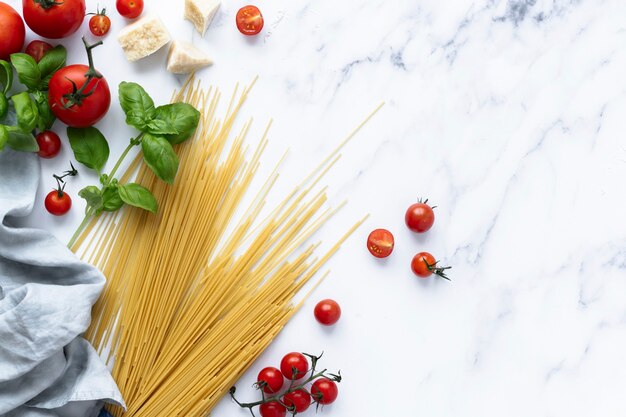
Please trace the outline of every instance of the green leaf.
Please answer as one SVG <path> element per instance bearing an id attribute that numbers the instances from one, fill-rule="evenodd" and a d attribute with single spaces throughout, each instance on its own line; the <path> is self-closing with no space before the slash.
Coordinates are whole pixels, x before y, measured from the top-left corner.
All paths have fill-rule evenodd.
<path id="1" fill-rule="evenodd" d="M 86 211 L 93 210 L 95 215 L 99 214 L 102 210 L 103 204 L 103 197 L 101 191 L 98 187 L 91 185 L 92 186 L 87 186 L 79 191 L 78 194 L 81 197 L 86 200 L 87 204 Z"/>
<path id="2" fill-rule="evenodd" d="M 18 151 L 29 152 L 39 152 L 39 147 L 36 140 L 34 136 L 30 133 L 23 132 L 17 129 L 9 127 L 8 129 L 8 136 L 7 145 L 11 148 Z"/>
<path id="3" fill-rule="evenodd" d="M 4 118 L 6 115 L 8 111 L 9 105 L 8 101 L 4 92 L 0 91 L 0 119 Z"/>
<path id="4" fill-rule="evenodd" d="M 9 137 L 9 133 L 4 125 L 0 125 L 0 151 L 2 151 L 8 141 Z"/>
<path id="5" fill-rule="evenodd" d="M 36 91 L 32 93 L 38 109 L 39 115 L 37 123 L 37 128 L 41 131 L 49 130 L 53 124 L 56 119 L 50 108 L 48 101 L 48 95 L 40 91 Z"/>
<path id="6" fill-rule="evenodd" d="M 195 131 L 199 123 L 200 117 L 200 112 L 192 106 L 186 103 L 175 103 L 157 107 L 154 120 L 148 124 L 148 131 L 153 134 L 162 135 L 172 144 L 180 143 L 190 138 Z"/>
<path id="7" fill-rule="evenodd" d="M 39 66 L 41 82 L 39 88 L 39 89 L 44 91 L 48 89 L 48 83 L 55 72 L 66 65 L 67 51 L 62 45 L 58 45 L 50 50 L 45 54 L 37 65 Z"/>
<path id="8" fill-rule="evenodd" d="M 109 145 L 102 133 L 96 127 L 79 128 L 67 127 L 67 134 L 76 160 L 89 168 L 99 171 L 103 168 L 109 156 Z"/>
<path id="9" fill-rule="evenodd" d="M 119 194 L 118 187 L 116 184 L 115 186 L 109 185 L 104 190 L 102 194 L 103 200 L 103 210 L 105 211 L 112 212 L 117 210 L 122 207 L 124 203 Z"/>
<path id="10" fill-rule="evenodd" d="M 2 88 L 2 92 L 6 95 L 12 87 L 13 79 L 13 70 L 11 66 L 8 62 L 4 60 L 0 60 L 0 87 Z"/>
<path id="11" fill-rule="evenodd" d="M 157 213 L 158 207 L 157 202 L 155 198 L 149 190 L 138 184 L 134 183 L 130 183 L 125 185 L 121 185 L 118 187 L 119 195 L 122 201 L 130 205 L 147 210 L 153 213 Z"/>
<path id="12" fill-rule="evenodd" d="M 143 135 L 142 144 L 143 158 L 146 163 L 158 177 L 169 184 L 173 184 L 179 165 L 179 159 L 169 142 L 161 136 L 155 136 L 148 133 Z"/>
<path id="13" fill-rule="evenodd" d="M 31 132 L 35 127 L 38 120 L 39 114 L 37 106 L 32 100 L 28 92 L 22 92 L 11 97 L 16 113 L 19 128 L 24 132 Z"/>
<path id="14" fill-rule="evenodd" d="M 26 86 L 30 90 L 37 90 L 41 81 L 41 71 L 35 60 L 29 55 L 22 53 L 15 53 L 11 55 L 11 61 L 17 72 L 20 82 Z"/>
<path id="15" fill-rule="evenodd" d="M 126 115 L 126 123 L 136 128 L 141 131 L 145 131 L 148 122 L 154 118 L 156 112 L 153 100 L 140 85 L 130 82 L 122 82 L 119 86 L 119 100 L 122 108 Z"/>

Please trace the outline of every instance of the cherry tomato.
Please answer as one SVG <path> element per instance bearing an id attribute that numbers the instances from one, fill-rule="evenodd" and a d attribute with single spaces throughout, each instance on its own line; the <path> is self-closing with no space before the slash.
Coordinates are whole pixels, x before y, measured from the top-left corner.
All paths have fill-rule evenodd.
<path id="1" fill-rule="evenodd" d="M 428 231 L 432 226 L 435 219 L 433 208 L 426 204 L 428 200 L 422 202 L 421 201 L 410 206 L 405 215 L 405 221 L 408 228 L 414 232 L 421 233 Z"/>
<path id="2" fill-rule="evenodd" d="M 91 93 L 80 102 L 67 107 L 67 95 L 73 92 L 73 88 L 72 81 L 79 90 L 86 81 L 85 74 L 90 69 L 86 65 L 76 64 L 64 67 L 57 71 L 52 77 L 49 83 L 49 101 L 51 109 L 55 116 L 64 123 L 69 126 L 78 128 L 92 126 L 104 117 L 110 106 L 111 96 L 108 84 L 105 78 L 95 78 L 91 80 L 84 90 L 85 93 Z"/>
<path id="3" fill-rule="evenodd" d="M 25 38 L 25 28 L 23 20 L 17 12 L 10 6 L 4 2 L 0 2 L 0 26 L 1 30 L 0 41 L 0 59 L 7 61 L 12 53 L 20 52 L 23 46 Z"/>
<path id="4" fill-rule="evenodd" d="M 67 37 L 77 31 L 84 20 L 86 8 L 85 4 L 85 0 L 65 0 L 61 1 L 53 0 L 23 0 L 23 15 L 27 25 L 37 34 L 46 38 L 58 39 Z"/>
<path id="5" fill-rule="evenodd" d="M 432 275 L 433 273 L 444 279 L 451 280 L 446 275 L 445 271 L 451 267 L 440 267 L 434 256 L 427 252 L 420 252 L 413 257 L 411 264 L 411 268 L 415 275 L 422 278 L 426 278 Z"/>
<path id="6" fill-rule="evenodd" d="M 263 386 L 264 392 L 269 394 L 276 393 L 280 391 L 282 387 L 284 382 L 284 378 L 280 370 L 274 367 L 266 367 L 259 372 L 257 379 L 257 384 L 264 382 Z"/>
<path id="7" fill-rule="evenodd" d="M 239 31 L 243 34 L 249 36 L 257 35 L 263 29 L 264 23 L 263 17 L 258 7 L 251 5 L 242 7 L 237 13 L 236 18 L 236 24 Z"/>
<path id="8" fill-rule="evenodd" d="M 333 381 L 327 378 L 322 377 L 316 380 L 313 384 L 311 388 L 311 395 L 315 401 L 322 405 L 327 405 L 333 403 L 337 399 L 338 393 L 338 389 L 337 384 Z"/>
<path id="9" fill-rule="evenodd" d="M 72 203 L 70 196 L 66 192 L 59 190 L 52 190 L 46 197 L 44 203 L 45 207 L 50 214 L 57 216 L 61 216 L 65 214 L 70 210 Z"/>
<path id="10" fill-rule="evenodd" d="M 26 46 L 25 53 L 29 55 L 38 63 L 48 51 L 54 47 L 50 44 L 40 40 L 33 40 Z"/>
<path id="11" fill-rule="evenodd" d="M 259 410 L 262 417 L 286 417 L 286 408 L 277 401 L 270 401 L 272 402 L 265 403 L 260 405 Z"/>
<path id="12" fill-rule="evenodd" d="M 296 380 L 300 379 L 305 376 L 309 369 L 308 361 L 305 356 L 300 353 L 295 352 L 291 352 L 284 356 L 281 361 L 280 368 L 282 373 L 287 380 Z"/>
<path id="13" fill-rule="evenodd" d="M 385 258 L 389 256 L 392 252 L 394 248 L 394 237 L 388 230 L 384 229 L 376 229 L 369 234 L 367 241 L 367 247 L 369 251 L 374 257 L 381 258 Z"/>
<path id="14" fill-rule="evenodd" d="M 49 159 L 55 157 L 59 153 L 61 146 L 61 141 L 59 137 L 55 132 L 49 131 L 45 131 L 38 134 L 36 138 L 39 148 L 38 155 L 43 158 Z"/>
<path id="15" fill-rule="evenodd" d="M 316 306 L 314 310 L 314 314 L 317 321 L 323 325 L 328 326 L 335 324 L 339 319 L 341 315 L 341 309 L 338 303 L 331 299 L 326 299 L 319 302 Z"/>
<path id="16" fill-rule="evenodd" d="M 293 413 L 295 407 L 296 413 L 301 413 L 307 410 L 311 403 L 311 397 L 309 393 L 302 389 L 298 389 L 283 396 L 282 402 L 286 405 L 288 410 Z"/>
<path id="17" fill-rule="evenodd" d="M 111 25 L 111 21 L 109 17 L 105 13 L 105 8 L 100 12 L 99 12 L 90 18 L 89 24 L 89 28 L 92 34 L 96 36 L 103 36 L 107 34 L 109 30 Z"/>
<path id="18" fill-rule="evenodd" d="M 143 0 L 116 0 L 116 6 L 117 10 L 120 15 L 126 18 L 131 19 L 137 18 L 142 13 L 144 6 Z"/>

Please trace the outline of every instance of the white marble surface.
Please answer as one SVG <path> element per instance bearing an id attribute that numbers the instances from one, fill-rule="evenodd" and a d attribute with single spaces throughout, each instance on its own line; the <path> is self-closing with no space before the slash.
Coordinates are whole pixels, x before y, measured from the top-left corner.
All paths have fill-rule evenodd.
<path id="1" fill-rule="evenodd" d="M 338 402 L 322 413 L 337 416 L 626 416 L 623 388 L 626 383 L 626 225 L 625 220 L 626 128 L 626 2 L 619 0 L 454 0 L 375 0 L 257 1 L 266 18 L 266 30 L 256 39 L 246 39 L 235 30 L 234 13 L 246 1 L 226 1 L 204 39 L 199 37 L 182 18 L 182 1 L 151 1 L 146 8 L 159 12 L 175 37 L 190 40 L 211 54 L 216 64 L 199 74 L 207 84 L 214 83 L 229 94 L 236 81 L 248 82 L 257 74 L 261 77 L 243 113 L 258 120 L 252 139 L 271 116 L 275 119 L 263 172 L 268 172 L 286 147 L 292 148 L 276 198 L 293 183 L 296 175 L 319 160 L 382 99 L 388 104 L 346 150 L 341 163 L 327 179 L 334 204 L 348 198 L 350 204 L 317 236 L 328 242 L 360 215 L 371 213 L 369 220 L 330 263 L 331 275 L 239 385 L 244 393 L 261 366 L 276 364 L 287 351 L 326 352 L 324 364 L 345 374 Z M 161 103 L 182 80 L 164 72 L 165 51 L 132 66 L 125 61 L 113 35 L 96 53 L 97 64 L 113 86 L 123 80 L 140 81 Z M 414 236 L 403 226 L 405 208 L 422 195 L 438 205 L 435 227 L 424 236 Z M 408 267 L 413 254 L 426 249 L 453 266 L 451 282 L 415 279 Z M 71 216 L 55 219 L 44 213 L 42 201 L 49 185 L 41 188 L 36 212 L 25 223 L 46 227 L 66 241 L 80 220 L 81 205 L 77 196 Z M 386 262 L 372 259 L 363 243 L 371 228 L 388 227 L 396 236 L 396 251 Z M 334 329 L 321 329 L 311 314 L 316 300 L 330 296 L 340 301 L 345 315 Z M 100 128 L 115 142 L 111 155 L 119 154 L 131 132 L 123 126 L 123 116 L 116 104 Z M 43 162 L 43 182 L 52 186 L 51 172 L 63 169 L 71 155 L 66 148 L 59 159 Z M 68 41 L 70 63 L 85 60 L 77 36 Z M 216 410 L 214 416 L 246 416 L 227 399 Z M 85 173 L 68 187 L 71 193 L 96 179 Z M 110 2 L 114 33 L 123 25 Z"/>

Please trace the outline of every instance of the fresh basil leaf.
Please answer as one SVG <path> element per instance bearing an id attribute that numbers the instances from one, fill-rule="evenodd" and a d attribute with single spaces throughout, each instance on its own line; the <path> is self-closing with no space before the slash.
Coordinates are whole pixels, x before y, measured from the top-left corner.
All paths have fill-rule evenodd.
<path id="1" fill-rule="evenodd" d="M 4 118 L 6 115 L 8 111 L 9 105 L 8 101 L 4 92 L 0 91 L 0 119 Z"/>
<path id="2" fill-rule="evenodd" d="M 154 120 L 148 126 L 149 132 L 154 134 L 163 135 L 171 144 L 178 144 L 190 138 L 195 131 L 199 123 L 200 117 L 200 112 L 188 103 L 174 103 L 157 107 Z"/>
<path id="3" fill-rule="evenodd" d="M 0 87 L 2 88 L 2 92 L 7 95 L 12 86 L 13 78 L 13 70 L 11 66 L 8 62 L 4 60 L 0 60 Z"/>
<path id="4" fill-rule="evenodd" d="M 66 49 L 62 45 L 58 45 L 50 50 L 45 54 L 37 65 L 39 66 L 41 82 L 39 88 L 41 90 L 48 90 L 48 83 L 55 72 L 65 66 L 67 55 Z"/>
<path id="5" fill-rule="evenodd" d="M 2 151 L 8 141 L 9 137 L 9 133 L 4 125 L 0 125 L 0 151 Z"/>
<path id="6" fill-rule="evenodd" d="M 28 92 L 21 92 L 11 97 L 15 109 L 19 128 L 24 132 L 29 132 L 33 130 L 37 123 L 39 114 L 37 106 L 32 100 Z"/>
<path id="7" fill-rule="evenodd" d="M 35 60 L 29 55 L 22 53 L 15 53 L 11 55 L 11 61 L 17 72 L 20 82 L 26 86 L 30 90 L 37 90 L 41 81 L 41 72 Z"/>
<path id="8" fill-rule="evenodd" d="M 143 135 L 142 144 L 143 157 L 146 164 L 150 167 L 157 177 L 170 184 L 173 184 L 179 165 L 179 159 L 169 142 L 161 136 L 157 136 L 147 133 Z"/>
<path id="9" fill-rule="evenodd" d="M 103 134 L 96 127 L 79 128 L 67 127 L 67 134 L 76 160 L 89 168 L 99 171 L 103 168 L 109 157 L 109 146 Z"/>
<path id="10" fill-rule="evenodd" d="M 18 129 L 9 127 L 8 129 L 8 136 L 7 145 L 11 148 L 18 151 L 29 152 L 39 152 L 39 147 L 35 138 L 29 131 L 29 133 L 23 132 Z"/>
<path id="11" fill-rule="evenodd" d="M 136 128 L 141 131 L 145 131 L 148 122 L 154 118 L 156 112 L 153 100 L 140 85 L 130 82 L 122 82 L 119 86 L 119 100 L 122 108 L 126 115 L 126 123 Z"/>
<path id="12" fill-rule="evenodd" d="M 81 189 L 78 193 L 79 196 L 86 200 L 87 203 L 86 212 L 93 210 L 96 215 L 102 211 L 103 203 L 103 197 L 101 191 L 98 187 L 92 185 Z"/>
<path id="13" fill-rule="evenodd" d="M 122 201 L 130 205 L 147 210 L 153 213 L 157 213 L 158 207 L 157 202 L 155 198 L 149 190 L 138 184 L 134 183 L 130 183 L 125 185 L 120 185 L 118 188 L 119 195 Z"/>
<path id="14" fill-rule="evenodd" d="M 123 206 L 124 204 L 119 194 L 118 186 L 116 184 L 115 186 L 109 185 L 104 189 L 102 194 L 103 200 L 103 210 L 105 211 L 112 212 L 117 210 Z"/>
<path id="15" fill-rule="evenodd" d="M 53 124 L 56 119 L 50 108 L 48 101 L 48 95 L 40 91 L 36 91 L 32 93 L 38 109 L 39 115 L 37 123 L 37 128 L 41 131 L 49 130 Z"/>

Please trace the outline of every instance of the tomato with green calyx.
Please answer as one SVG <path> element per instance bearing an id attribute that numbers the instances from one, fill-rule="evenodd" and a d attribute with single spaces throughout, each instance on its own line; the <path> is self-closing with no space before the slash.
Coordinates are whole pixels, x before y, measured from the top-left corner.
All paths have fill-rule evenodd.
<path id="1" fill-rule="evenodd" d="M 415 275 L 422 278 L 426 278 L 430 276 L 434 273 L 438 276 L 447 280 L 450 280 L 445 271 L 452 267 L 440 267 L 437 265 L 438 263 L 433 255 L 427 252 L 420 252 L 413 257 L 411 264 L 411 268 Z"/>
<path id="2" fill-rule="evenodd" d="M 322 405 L 327 405 L 333 403 L 337 399 L 338 395 L 338 388 L 336 383 L 328 378 L 323 377 L 316 380 L 313 384 L 311 388 L 311 394 L 314 400 L 318 403 Z"/>
<path id="3" fill-rule="evenodd" d="M 433 226 L 435 218 L 433 208 L 427 204 L 428 198 L 424 201 L 419 201 L 408 208 L 405 215 L 405 221 L 408 228 L 412 231 L 418 233 L 423 233 L 429 230 Z"/>
<path id="4" fill-rule="evenodd" d="M 282 373 L 287 380 L 296 380 L 300 379 L 305 376 L 309 369 L 309 365 L 308 361 L 305 356 L 300 353 L 296 352 L 291 352 L 284 356 L 281 361 L 280 368 Z"/>
<path id="5" fill-rule="evenodd" d="M 274 367 L 266 367 L 259 372 L 257 379 L 257 385 L 260 389 L 262 387 L 265 393 L 271 394 L 276 393 L 280 391 L 282 387 L 284 382 L 284 378 L 280 370 Z"/>
<path id="6" fill-rule="evenodd" d="M 43 37 L 53 39 L 58 39 L 68 37 L 77 31 L 80 27 L 84 19 L 86 9 L 85 0 L 65 0 L 61 1 L 53 0 L 23 0 L 23 15 L 27 25 L 37 34 Z"/>
<path id="7" fill-rule="evenodd" d="M 70 210 L 72 203 L 70 196 L 66 192 L 61 189 L 51 191 L 46 197 L 44 202 L 46 210 L 51 214 L 57 216 L 61 216 L 65 214 Z"/>
<path id="8" fill-rule="evenodd" d="M 298 389 L 284 395 L 282 399 L 283 404 L 285 405 L 290 412 L 294 412 L 301 413 L 307 410 L 311 403 L 311 398 L 310 394 L 306 391 L 302 389 Z"/>

